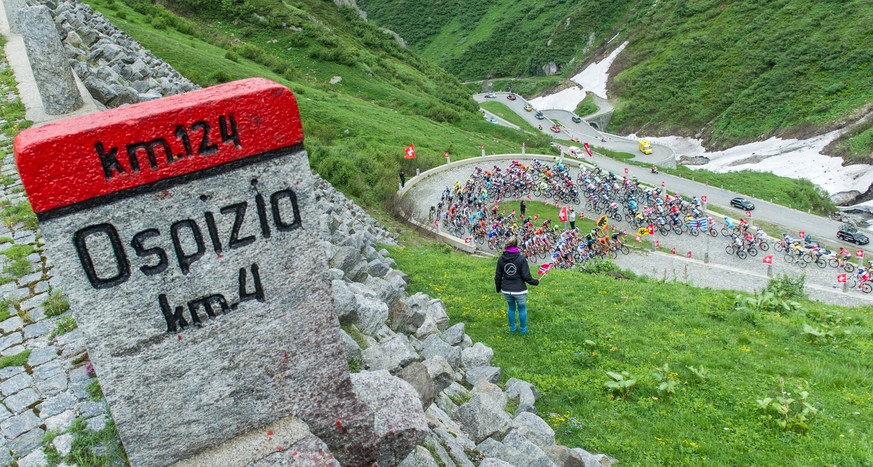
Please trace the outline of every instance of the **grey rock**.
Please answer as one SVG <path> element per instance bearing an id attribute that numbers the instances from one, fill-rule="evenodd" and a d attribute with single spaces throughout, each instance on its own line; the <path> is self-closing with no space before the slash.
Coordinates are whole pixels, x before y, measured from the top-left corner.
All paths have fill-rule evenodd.
<path id="1" fill-rule="evenodd" d="M 103 80 L 94 76 L 89 76 L 82 81 L 84 85 L 94 99 L 105 105 L 107 105 L 116 99 L 117 93 Z"/>
<path id="2" fill-rule="evenodd" d="M 427 337 L 422 343 L 423 348 L 422 349 L 421 354 L 426 360 L 438 356 L 442 356 L 447 360 L 454 370 L 457 369 L 461 359 L 461 353 L 459 349 L 450 345 L 444 341 L 438 336 L 434 334 Z"/>
<path id="3" fill-rule="evenodd" d="M 508 449 L 510 453 L 509 458 L 504 457 L 503 459 L 508 461 L 517 465 L 525 465 L 533 467 L 554 467 L 555 465 L 542 449 L 541 449 L 517 431 L 512 429 L 503 439 L 503 443 Z"/>
<path id="4" fill-rule="evenodd" d="M 74 410 L 67 410 L 59 414 L 45 419 L 45 425 L 47 430 L 65 430 L 76 417 L 76 414 Z"/>
<path id="5" fill-rule="evenodd" d="M 329 266 L 333 268 L 341 269 L 348 275 L 351 270 L 360 262 L 361 258 L 360 251 L 356 248 L 345 246 L 347 247 L 338 246 L 329 261 Z"/>
<path id="6" fill-rule="evenodd" d="M 55 448 L 62 457 L 65 457 L 71 451 L 73 439 L 73 436 L 67 433 L 58 436 L 54 439 L 52 443 Z"/>
<path id="7" fill-rule="evenodd" d="M 24 368 L 19 366 L 10 366 L 12 367 L 7 367 L 0 369 L 0 381 L 2 381 L 24 372 Z"/>
<path id="8" fill-rule="evenodd" d="M 555 464 L 562 467 L 586 467 L 583 457 L 578 453 L 564 446 L 556 445 L 552 445 L 543 450 Z"/>
<path id="9" fill-rule="evenodd" d="M 354 316 L 355 309 L 357 305 L 356 298 L 353 291 L 349 287 L 345 281 L 341 280 L 333 280 L 331 284 L 335 314 L 341 323 L 350 323 Z"/>
<path id="10" fill-rule="evenodd" d="M 12 414 L 6 407 L 1 404 L 0 405 L 0 422 L 4 421 L 11 417 L 13 415 Z"/>
<path id="11" fill-rule="evenodd" d="M 534 405 L 539 395 L 539 393 L 532 384 L 513 378 L 507 381 L 506 388 L 506 394 L 509 399 L 517 399 L 518 403 L 517 409 L 515 415 L 524 412 L 537 413 L 537 409 Z"/>
<path id="12" fill-rule="evenodd" d="M 48 322 L 44 321 L 33 323 L 24 327 L 24 335 L 25 339 L 32 339 L 44 336 L 51 333 L 52 328 Z"/>
<path id="13" fill-rule="evenodd" d="M 0 445 L 0 465 L 6 466 L 11 465 L 14 459 L 7 446 L 5 442 Z"/>
<path id="14" fill-rule="evenodd" d="M 79 404 L 78 410 L 80 415 L 84 418 L 91 418 L 105 413 L 106 408 L 104 403 L 101 401 L 85 401 Z"/>
<path id="15" fill-rule="evenodd" d="M 383 302 L 363 296 L 358 295 L 355 297 L 356 305 L 354 312 L 354 321 L 359 329 L 366 334 L 372 334 L 385 323 L 388 317 L 389 310 L 387 305 Z"/>
<path id="16" fill-rule="evenodd" d="M 460 344 L 463 340 L 465 333 L 465 324 L 461 322 L 454 325 L 450 327 L 443 332 L 441 336 L 444 341 L 449 344 L 453 346 Z"/>
<path id="17" fill-rule="evenodd" d="M 417 329 L 415 333 L 415 337 L 419 339 L 423 339 L 430 335 L 438 333 L 439 330 L 436 323 L 431 316 L 426 316 L 424 321 L 421 326 Z"/>
<path id="18" fill-rule="evenodd" d="M 473 385 L 480 381 L 486 381 L 490 383 L 496 384 L 500 377 L 501 369 L 497 367 L 492 367 L 476 367 L 467 369 L 464 376 L 464 379 L 468 384 Z"/>
<path id="19" fill-rule="evenodd" d="M 75 47 L 80 48 L 84 45 L 83 41 L 80 35 L 75 31 L 71 31 L 67 33 L 65 39 L 64 37 L 64 42 Z"/>
<path id="20" fill-rule="evenodd" d="M 423 361 L 434 384 L 436 393 L 441 392 L 454 382 L 454 371 L 446 358 L 440 355 L 436 355 Z"/>
<path id="21" fill-rule="evenodd" d="M 386 263 L 378 259 L 374 259 L 368 263 L 368 273 L 373 276 L 378 277 L 383 277 L 387 274 L 390 269 Z"/>
<path id="22" fill-rule="evenodd" d="M 461 354 L 462 365 L 466 368 L 486 367 L 489 366 L 493 357 L 493 350 L 484 344 L 480 343 L 476 343 L 472 347 L 464 349 Z"/>
<path id="23" fill-rule="evenodd" d="M 479 467 L 516 467 L 511 464 L 505 461 L 495 458 L 491 457 L 487 457 L 480 462 Z"/>
<path id="24" fill-rule="evenodd" d="M 3 3 L 6 14 L 10 32 L 17 34 L 20 34 L 20 30 L 18 20 L 18 11 L 27 6 L 26 0 L 3 0 Z"/>
<path id="25" fill-rule="evenodd" d="M 583 459 L 585 467 L 610 467 L 614 462 L 610 457 L 603 454 L 593 454 L 580 448 L 575 448 L 571 449 Z"/>
<path id="26" fill-rule="evenodd" d="M 47 465 L 47 460 L 44 453 L 42 449 L 37 449 L 17 461 L 18 467 L 42 467 Z"/>
<path id="27" fill-rule="evenodd" d="M 446 412 L 450 417 L 454 417 L 457 413 L 458 405 L 453 401 L 451 397 L 444 392 L 438 392 L 433 403 L 442 410 Z"/>
<path id="28" fill-rule="evenodd" d="M 10 418 L 0 423 L 0 428 L 7 439 L 14 439 L 21 435 L 21 434 L 31 430 L 39 425 L 40 419 L 31 411 L 26 412 Z"/>
<path id="29" fill-rule="evenodd" d="M 512 421 L 512 428 L 520 434 L 539 447 L 544 450 L 555 444 L 555 433 L 549 425 L 539 417 L 528 412 L 521 412 Z"/>
<path id="30" fill-rule="evenodd" d="M 504 410 L 506 400 L 499 388 L 490 383 L 479 381 L 472 392 L 472 397 L 469 401 L 458 408 L 458 420 L 463 430 L 474 442 L 478 443 L 493 435 L 499 437 L 504 435 L 509 429 L 511 425 L 511 420 Z M 500 397 L 495 396 L 495 392 L 504 398 L 500 404 Z"/>
<path id="31" fill-rule="evenodd" d="M 7 408 L 14 413 L 21 413 L 41 399 L 39 395 L 34 389 L 28 387 L 6 398 L 4 402 Z"/>
<path id="32" fill-rule="evenodd" d="M 40 428 L 35 428 L 9 441 L 8 446 L 12 451 L 15 456 L 22 456 L 31 452 L 41 446 L 45 432 Z"/>
<path id="33" fill-rule="evenodd" d="M 55 359 L 58 357 L 56 348 L 52 346 L 36 349 L 33 350 L 28 358 L 28 364 L 32 367 L 36 367 Z"/>
<path id="34" fill-rule="evenodd" d="M 23 344 L 19 344 L 12 347 L 7 348 L 0 352 L 0 356 L 11 356 L 19 354 L 25 351 L 26 349 Z"/>
<path id="35" fill-rule="evenodd" d="M 76 85 L 71 69 L 68 64 L 64 48 L 57 33 L 50 11 L 44 6 L 25 7 L 18 11 L 18 23 L 40 96 L 46 112 L 51 115 L 60 115 L 80 108 L 84 103 Z"/>
<path id="36" fill-rule="evenodd" d="M 64 392 L 46 399 L 36 407 L 39 409 L 41 419 L 45 420 L 60 414 L 68 410 L 71 410 L 75 408 L 77 400 L 73 395 L 68 392 Z"/>
<path id="37" fill-rule="evenodd" d="M 466 453 L 476 448 L 474 443 L 460 434 L 457 436 L 447 432 L 444 428 L 437 428 L 433 430 L 442 440 L 457 465 L 461 467 L 475 467 Z"/>
<path id="38" fill-rule="evenodd" d="M 98 431 L 102 430 L 106 426 L 107 420 L 106 415 L 100 415 L 93 417 L 86 420 L 86 425 L 89 430 Z"/>
<path id="39" fill-rule="evenodd" d="M 408 383 L 415 389 L 423 408 L 426 409 L 431 405 L 435 396 L 435 388 L 434 383 L 429 374 L 428 369 L 425 365 L 419 362 L 412 362 L 396 375 Z"/>
<path id="40" fill-rule="evenodd" d="M 397 334 L 391 338 L 377 345 L 371 346 L 364 350 L 362 354 L 365 366 L 371 370 L 388 370 L 394 372 L 399 371 L 400 368 L 416 360 L 418 357 L 417 353 L 412 348 L 407 337 L 402 334 Z"/>
<path id="41" fill-rule="evenodd" d="M 38 271 L 26 275 L 18 279 L 18 283 L 21 285 L 30 284 L 40 280 L 43 278 L 43 271 Z M 22 309 L 25 310 L 32 308 L 34 306 L 41 304 L 45 297 L 35 296 L 22 302 Z M 34 259 L 38 262 L 40 257 L 36 253 L 36 258 L 28 258 L 29 260 L 34 261 Z"/>
<path id="42" fill-rule="evenodd" d="M 40 381 L 53 378 L 59 375 L 66 376 L 66 373 L 60 363 L 56 361 L 52 361 L 38 367 L 34 368 L 32 374 L 35 380 Z"/>
<path id="43" fill-rule="evenodd" d="M 379 441 L 379 452 L 378 461 L 380 465 L 395 465 L 405 458 L 412 449 L 424 439 L 428 432 L 428 426 L 416 392 L 409 384 L 383 370 L 376 372 L 364 372 L 351 375 L 353 390 L 360 400 L 371 409 L 375 416 L 374 428 Z"/>
<path id="44" fill-rule="evenodd" d="M 23 389 L 30 386 L 33 382 L 33 378 L 29 375 L 25 373 L 21 373 L 9 379 L 0 384 L 0 392 L 4 396 L 8 396 L 18 392 Z"/>
<path id="45" fill-rule="evenodd" d="M 435 453 L 438 464 L 447 467 L 456 467 L 455 463 L 449 454 L 443 446 L 438 436 L 431 432 L 424 441 L 425 445 Z"/>
<path id="46" fill-rule="evenodd" d="M 461 348 L 464 349 L 472 347 L 473 345 L 472 338 L 471 340 L 470 336 L 465 334 L 462 342 L 460 345 Z"/>
<path id="47" fill-rule="evenodd" d="M 23 339 L 22 334 L 18 332 L 14 332 L 0 338 L 0 350 L 8 348 L 22 343 Z"/>
<path id="48" fill-rule="evenodd" d="M 356 341 L 348 334 L 344 331 L 340 329 L 341 341 L 345 355 L 349 360 L 354 359 L 362 359 L 362 351 L 360 347 Z"/>
<path id="49" fill-rule="evenodd" d="M 416 446 L 413 450 L 399 465 L 399 467 L 440 467 L 427 449 L 421 446 Z"/>
<path id="50" fill-rule="evenodd" d="M 49 378 L 41 380 L 37 380 L 34 384 L 35 388 L 45 397 L 55 396 L 68 388 L 68 380 L 66 375 L 56 375 Z"/>
<path id="51" fill-rule="evenodd" d="M 425 412 L 425 414 L 429 427 L 434 428 L 440 427 L 452 433 L 460 433 L 462 432 L 461 428 L 448 414 L 435 404 L 432 404 Z"/>

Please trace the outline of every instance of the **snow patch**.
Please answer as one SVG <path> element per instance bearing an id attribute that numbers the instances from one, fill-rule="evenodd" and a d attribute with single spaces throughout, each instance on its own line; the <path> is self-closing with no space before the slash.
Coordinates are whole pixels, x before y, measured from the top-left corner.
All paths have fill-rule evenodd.
<path id="1" fill-rule="evenodd" d="M 629 42 L 625 41 L 604 59 L 599 62 L 590 64 L 581 72 L 570 79 L 580 85 L 585 89 L 603 98 L 607 98 L 607 91 L 606 87 L 609 76 L 608 71 L 614 60 L 624 49 Z"/>
<path id="2" fill-rule="evenodd" d="M 805 178 L 820 186 L 831 195 L 842 192 L 854 190 L 865 192 L 873 182 L 873 165 L 858 165 L 842 166 L 843 159 L 822 154 L 823 148 L 839 136 L 843 130 L 839 130 L 803 140 L 775 138 L 733 147 L 722 151 L 707 152 L 698 139 L 675 137 L 656 137 L 648 138 L 654 143 L 664 144 L 674 150 L 678 157 L 685 156 L 704 156 L 710 159 L 710 163 L 689 168 L 702 168 L 721 173 L 748 169 L 793 178 Z"/>
<path id="3" fill-rule="evenodd" d="M 538 110 L 545 110 L 558 109 L 573 112 L 586 95 L 584 89 L 577 87 L 571 87 L 553 94 L 536 98 L 529 101 L 532 106 Z"/>

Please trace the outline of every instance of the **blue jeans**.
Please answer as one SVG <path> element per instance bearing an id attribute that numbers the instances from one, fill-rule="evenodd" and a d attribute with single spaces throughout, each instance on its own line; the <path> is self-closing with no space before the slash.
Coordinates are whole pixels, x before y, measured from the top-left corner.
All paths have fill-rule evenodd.
<path id="1" fill-rule="evenodd" d="M 523 294 L 515 295 L 504 293 L 508 308 L 508 320 L 511 333 L 516 331 L 515 314 L 517 308 L 521 334 L 527 333 L 527 312 L 526 307 L 527 295 Z"/>

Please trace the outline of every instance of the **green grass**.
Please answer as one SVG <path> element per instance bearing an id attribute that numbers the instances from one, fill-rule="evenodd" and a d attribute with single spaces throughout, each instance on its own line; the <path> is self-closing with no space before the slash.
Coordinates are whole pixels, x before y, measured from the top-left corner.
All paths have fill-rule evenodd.
<path id="1" fill-rule="evenodd" d="M 31 352 L 30 350 L 26 350 L 17 354 L 0 357 L 0 368 L 3 368 L 15 366 L 24 366 Z"/>
<path id="2" fill-rule="evenodd" d="M 593 93 L 589 92 L 586 92 L 586 96 L 577 106 L 574 112 L 575 114 L 583 117 L 597 112 L 600 109 L 594 101 Z"/>
<path id="3" fill-rule="evenodd" d="M 88 384 L 86 389 L 88 394 L 88 399 L 95 401 L 99 401 L 103 399 L 104 395 L 100 384 L 97 379 L 92 379 Z"/>
<path id="4" fill-rule="evenodd" d="M 54 289 L 50 293 L 48 297 L 44 300 L 42 304 L 48 317 L 52 317 L 57 316 L 69 310 L 70 308 L 70 303 L 66 298 L 62 290 L 58 289 Z"/>
<path id="5" fill-rule="evenodd" d="M 0 206 L 3 209 L 0 212 L 4 225 L 10 228 L 21 222 L 27 230 L 36 230 L 38 223 L 37 219 L 29 203 L 25 201 L 20 202 L 14 205 L 5 200 Z"/>
<path id="6" fill-rule="evenodd" d="M 873 345 L 870 339 L 873 309 L 844 309 L 802 300 L 803 311 L 788 315 L 769 313 L 754 316 L 734 310 L 735 292 L 700 289 L 682 284 L 643 279 L 629 281 L 571 271 L 552 270 L 530 293 L 528 318 L 531 334 L 524 338 L 507 335 L 503 297 L 493 292 L 494 259 L 468 257 L 440 245 L 391 248 L 392 256 L 411 279 L 409 293 L 424 292 L 443 299 L 452 322 L 464 321 L 468 335 L 494 348 L 494 363 L 503 369 L 502 378 L 521 378 L 534 384 L 543 394 L 537 409 L 555 429 L 558 442 L 616 456 L 625 465 L 735 465 L 740 458 L 745 465 L 863 465 L 873 462 L 873 366 L 869 358 Z M 783 377 L 789 392 L 804 384 L 819 412 L 807 434 L 785 432 L 763 418 L 755 400 L 777 395 Z M 818 324 L 823 313 L 853 318 L 850 337 L 830 342 L 812 343 L 802 335 L 803 323 Z M 627 401 L 612 401 L 604 387 L 608 371 L 627 371 L 639 378 Z M 675 395 L 667 401 L 658 393 L 653 371 L 667 362 L 679 381 Z M 687 367 L 706 367 L 710 377 L 700 383 Z"/>
<path id="7" fill-rule="evenodd" d="M 535 130 L 535 128 L 505 104 L 501 102 L 489 101 L 480 103 L 480 107 L 492 113 L 509 122 L 518 126 L 523 130 Z"/>
<path id="8" fill-rule="evenodd" d="M 56 323 L 56 328 L 51 332 L 51 337 L 53 337 L 65 334 L 74 330 L 79 326 L 72 316 L 62 316 Z"/>
<path id="9" fill-rule="evenodd" d="M 103 467 L 108 467 L 128 464 L 127 457 L 119 441 L 114 421 L 110 419 L 104 428 L 98 431 L 87 429 L 87 422 L 82 418 L 75 418 L 67 431 L 73 435 L 72 450 L 63 460 L 70 464 Z"/>
<path id="10" fill-rule="evenodd" d="M 158 5 L 136 3 L 135 9 L 121 3 L 96 0 L 90 4 L 150 50 L 200 85 L 214 84 L 216 70 L 221 70 L 221 81 L 261 75 L 291 87 L 298 100 L 311 166 L 331 183 L 363 205 L 383 207 L 396 189 L 396 175 L 400 168 L 411 174 L 417 167 L 423 171 L 444 163 L 443 153 L 448 150 L 455 160 L 477 156 L 482 143 L 489 152 L 516 152 L 524 141 L 531 151 L 547 152 L 549 139 L 544 136 L 533 136 L 483 121 L 465 87 L 447 73 L 396 45 L 393 39 L 349 12 L 312 0 L 291 4 L 268 0 L 257 3 L 222 2 L 191 9 L 190 2 L 160 2 L 189 17 L 183 21 Z M 411 143 L 416 145 L 418 159 L 403 160 L 403 149 Z M 266 27 L 254 20 L 253 11 L 271 20 Z M 282 26 L 281 22 L 305 29 L 300 34 Z M 156 30 L 154 20 L 158 16 L 168 27 Z M 341 76 L 343 81 L 333 86 L 326 83 L 333 76 Z M 309 19 L 310 15 L 319 19 L 318 24 Z M 276 71 L 287 65 L 282 74 Z"/>
<path id="11" fill-rule="evenodd" d="M 16 244 L 1 252 L 0 254 L 5 255 L 11 262 L 5 266 L 3 272 L 11 275 L 12 278 L 19 278 L 31 273 L 32 271 L 31 263 L 26 257 L 36 251 L 33 246 L 26 244 Z"/>

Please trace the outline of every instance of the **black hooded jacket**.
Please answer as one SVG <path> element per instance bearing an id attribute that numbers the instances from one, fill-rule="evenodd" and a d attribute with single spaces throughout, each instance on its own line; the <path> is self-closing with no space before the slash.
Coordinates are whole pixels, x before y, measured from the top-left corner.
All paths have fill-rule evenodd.
<path id="1" fill-rule="evenodd" d="M 495 280 L 496 291 L 499 293 L 503 291 L 508 292 L 522 292 L 527 290 L 526 283 L 533 285 L 539 285 L 539 280 L 531 277 L 528 262 L 521 253 L 517 252 L 510 253 L 505 251 L 498 261 L 496 269 Z"/>

